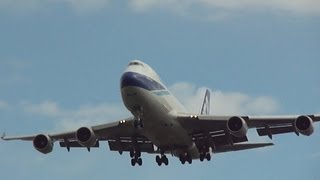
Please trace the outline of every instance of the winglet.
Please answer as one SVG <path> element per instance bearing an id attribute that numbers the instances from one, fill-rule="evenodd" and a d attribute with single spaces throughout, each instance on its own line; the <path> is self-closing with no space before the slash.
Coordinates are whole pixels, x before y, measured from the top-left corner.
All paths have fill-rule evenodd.
<path id="1" fill-rule="evenodd" d="M 6 133 L 4 131 L 1 137 L 2 140 L 4 140 L 6 136 Z"/>

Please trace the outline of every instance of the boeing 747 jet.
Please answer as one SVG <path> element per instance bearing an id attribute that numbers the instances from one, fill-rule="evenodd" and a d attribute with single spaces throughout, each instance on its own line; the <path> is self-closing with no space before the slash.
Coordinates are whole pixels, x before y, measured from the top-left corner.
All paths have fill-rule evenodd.
<path id="1" fill-rule="evenodd" d="M 167 155 L 171 155 L 177 157 L 182 164 L 191 164 L 193 160 L 210 161 L 213 154 L 233 151 L 237 151 L 264 147 L 274 145 L 271 143 L 248 143 L 247 132 L 249 128 L 255 128 L 259 136 L 268 136 L 271 140 L 274 135 L 285 133 L 294 133 L 298 135 L 302 134 L 308 136 L 314 132 L 314 128 L 313 123 L 320 121 L 320 115 L 261 116 L 215 116 L 209 115 L 210 103 L 210 93 L 207 89 L 204 99 L 200 114 L 189 113 L 184 107 L 173 95 L 161 81 L 159 77 L 153 69 L 148 64 L 135 60 L 129 63 L 121 78 L 121 93 L 124 105 L 132 113 L 132 117 L 108 123 L 95 126 L 81 127 L 72 131 L 51 134 L 47 133 L 26 136 L 8 137 L 4 134 L 2 140 L 19 140 L 32 141 L 35 149 L 42 153 L 47 154 L 52 152 L 55 143 L 59 143 L 60 147 L 65 147 L 69 152 L 71 148 L 86 148 L 90 151 L 91 148 L 96 148 L 103 142 L 107 142 L 111 151 L 116 151 L 121 154 L 127 151 L 131 158 L 131 166 L 142 165 L 142 153 L 155 154 L 156 163 L 160 166 L 170 164 Z"/>

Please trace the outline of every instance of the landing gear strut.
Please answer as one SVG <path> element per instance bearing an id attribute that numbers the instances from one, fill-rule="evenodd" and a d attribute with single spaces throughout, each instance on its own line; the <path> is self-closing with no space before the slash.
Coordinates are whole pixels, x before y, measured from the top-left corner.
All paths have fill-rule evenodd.
<path id="1" fill-rule="evenodd" d="M 144 126 L 143 122 L 141 118 L 137 118 L 139 119 L 134 120 L 134 127 L 136 128 L 140 128 L 138 127 L 142 128 L 144 127 Z"/>
<path id="2" fill-rule="evenodd" d="M 132 112 L 134 115 L 135 113 L 135 117 L 136 117 L 134 121 L 134 127 L 136 128 L 140 128 L 138 127 L 142 128 L 144 127 L 143 120 L 142 116 L 143 117 L 145 116 L 143 116 L 144 114 L 143 107 L 139 105 L 135 106 L 134 105 Z"/>

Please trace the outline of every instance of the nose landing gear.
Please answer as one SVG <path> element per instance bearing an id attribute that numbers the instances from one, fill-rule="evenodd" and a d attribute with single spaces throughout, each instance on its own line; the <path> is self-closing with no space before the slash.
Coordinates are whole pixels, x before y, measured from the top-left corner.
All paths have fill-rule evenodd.
<path id="1" fill-rule="evenodd" d="M 140 128 L 138 127 L 142 128 L 144 127 L 144 126 L 143 122 L 141 118 L 136 118 L 138 119 L 134 120 L 134 127 L 136 128 Z"/>

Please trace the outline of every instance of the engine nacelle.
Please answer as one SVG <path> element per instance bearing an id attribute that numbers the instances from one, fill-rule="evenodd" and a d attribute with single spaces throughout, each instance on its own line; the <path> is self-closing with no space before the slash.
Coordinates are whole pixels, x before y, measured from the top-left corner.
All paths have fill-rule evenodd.
<path id="1" fill-rule="evenodd" d="M 92 147 L 96 144 L 97 140 L 97 138 L 92 129 L 87 127 L 82 127 L 78 129 L 75 136 L 76 136 L 76 138 L 79 144 L 85 147 Z"/>
<path id="2" fill-rule="evenodd" d="M 229 119 L 227 123 L 227 127 L 230 133 L 235 136 L 240 138 L 246 136 L 248 129 L 247 123 L 246 122 L 243 118 L 235 116 Z"/>
<path id="3" fill-rule="evenodd" d="M 33 140 L 33 145 L 35 149 L 44 154 L 48 154 L 48 153 L 52 152 L 53 148 L 53 142 L 51 138 L 47 135 L 39 134 L 41 135 L 37 135 Z"/>
<path id="4" fill-rule="evenodd" d="M 294 125 L 294 127 L 296 131 L 306 136 L 311 136 L 309 135 L 313 134 L 314 130 L 313 121 L 309 116 L 300 116 L 295 120 Z"/>

